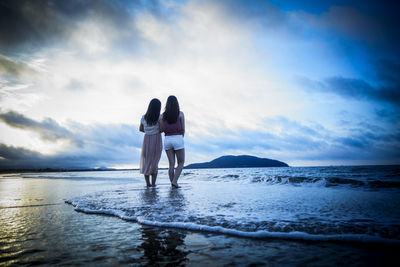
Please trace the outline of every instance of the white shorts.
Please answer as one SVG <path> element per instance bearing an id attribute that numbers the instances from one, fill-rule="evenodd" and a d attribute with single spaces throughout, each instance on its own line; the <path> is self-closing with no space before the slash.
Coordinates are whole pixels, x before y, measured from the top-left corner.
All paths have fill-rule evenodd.
<path id="1" fill-rule="evenodd" d="M 184 140 L 182 135 L 172 135 L 170 136 L 165 136 L 164 143 L 164 149 L 167 150 L 174 149 L 172 150 L 177 150 L 184 149 Z"/>

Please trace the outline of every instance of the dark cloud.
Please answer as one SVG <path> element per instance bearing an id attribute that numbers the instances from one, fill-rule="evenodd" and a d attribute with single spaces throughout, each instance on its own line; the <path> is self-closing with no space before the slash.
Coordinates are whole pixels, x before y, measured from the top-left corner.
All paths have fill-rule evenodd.
<path id="1" fill-rule="evenodd" d="M 43 140 L 55 142 L 59 139 L 68 139 L 73 140 L 72 134 L 66 129 L 60 126 L 57 122 L 50 118 L 47 118 L 41 122 L 38 122 L 29 118 L 28 118 L 21 114 L 13 111 L 10 111 L 6 113 L 0 113 L 0 121 L 2 121 L 8 125 L 16 128 L 28 130 L 32 131 L 40 135 Z"/>
<path id="2" fill-rule="evenodd" d="M 28 118 L 21 114 L 12 111 L 0 114 L 0 120 L 4 122 L 9 126 L 31 131 L 38 133 L 45 141 L 55 141 L 61 139 L 67 139 L 72 141 L 72 144 L 64 151 L 59 152 L 54 155 L 44 155 L 39 152 L 20 147 L 9 146 L 0 142 L 0 169 L 34 169 L 45 168 L 72 169 L 102 167 L 123 164 L 138 164 L 139 160 L 140 150 L 142 143 L 142 136 L 138 131 L 138 127 L 136 126 L 121 124 L 116 125 L 108 124 L 83 125 L 78 123 L 71 123 L 69 129 L 60 125 L 50 118 L 48 118 L 40 122 Z"/>
<path id="3" fill-rule="evenodd" d="M 264 1 L 260 0 L 253 1 L 227 0 L 222 2 L 234 17 L 239 18 L 244 24 L 248 21 L 256 21 L 267 29 L 280 29 L 287 32 L 291 35 L 300 36 L 308 39 L 317 36 L 337 45 L 342 47 L 351 53 L 362 48 L 366 50 L 374 59 L 384 57 L 392 58 L 395 54 L 396 59 L 399 60 L 400 29 L 398 26 L 398 14 L 400 10 L 400 4 L 390 0 L 378 1 L 371 0 L 365 1 L 284 1 L 276 0 Z"/>
<path id="4" fill-rule="evenodd" d="M 30 67 L 25 63 L 20 61 L 11 59 L 2 55 L 0 55 L 0 73 L 4 73 L 16 76 L 20 76 L 28 74 L 32 74 L 31 75 L 36 73 L 36 71 Z"/>
<path id="5" fill-rule="evenodd" d="M 67 40 L 70 34 L 83 22 L 88 19 L 97 18 L 103 22 L 112 26 L 115 31 L 122 31 L 130 25 L 129 21 L 138 9 L 146 10 L 155 14 L 159 13 L 159 5 L 158 1 L 119 1 L 95 0 L 75 1 L 53 0 L 38 0 L 34 1 L 26 0 L 18 0 L 12 1 L 4 0 L 0 0 L 0 53 L 5 54 L 13 54 L 21 51 L 28 53 L 40 49 L 45 48 L 53 42 L 62 43 Z M 131 28 L 129 32 L 133 32 Z"/>
<path id="6" fill-rule="evenodd" d="M 346 97 L 364 100 L 364 99 L 389 103 L 398 107 L 400 103 L 400 64 L 396 61 L 398 50 L 393 51 L 392 57 L 386 58 L 371 59 L 373 64 L 373 69 L 374 75 L 371 75 L 371 79 L 374 80 L 375 86 L 364 80 L 338 76 L 326 78 L 324 81 L 313 81 L 306 78 L 300 80 L 300 82 L 308 88 L 315 89 L 319 91 L 333 93 Z M 386 54 L 389 51 L 385 51 Z"/>
<path id="7" fill-rule="evenodd" d="M 378 121 L 388 122 L 394 125 L 399 124 L 400 122 L 400 113 L 397 111 L 395 111 L 387 109 L 376 109 L 375 112 L 376 116 Z M 400 125 L 397 126 L 400 128 Z"/>
<path id="8" fill-rule="evenodd" d="M 43 140 L 48 141 L 56 141 L 60 139 L 68 139 L 74 142 L 79 148 L 91 143 L 97 143 L 104 146 L 131 146 L 140 147 L 141 143 L 137 141 L 138 135 L 136 134 L 137 130 L 135 127 L 126 124 L 114 125 L 105 125 L 97 124 L 90 126 L 83 125 L 78 123 L 71 123 L 70 129 L 65 128 L 52 119 L 51 118 L 47 118 L 40 122 L 26 117 L 24 115 L 14 111 L 10 111 L 5 113 L 0 113 L 0 120 L 12 127 L 13 127 L 38 133 Z"/>
<path id="9" fill-rule="evenodd" d="M 386 60 L 381 60 L 377 61 L 376 66 L 378 70 L 377 74 L 378 78 L 385 82 L 388 86 L 399 87 L 400 83 L 400 64 L 398 61 L 394 61 L 385 59 Z"/>
<path id="10" fill-rule="evenodd" d="M 378 2 L 374 1 L 364 1 L 360 2 L 354 1 L 321 1 L 318 12 L 309 13 L 301 10 L 294 13 L 297 20 L 307 22 L 300 26 L 304 35 L 308 38 L 310 31 L 315 31 L 316 36 L 329 41 L 334 49 L 341 49 L 342 53 L 354 66 L 363 65 L 363 69 L 367 66 L 371 66 L 368 71 L 363 71 L 364 79 L 340 76 L 328 77 L 321 81 L 310 83 L 309 86 L 323 91 L 335 93 L 345 97 L 382 101 L 396 105 L 400 104 L 400 67 L 399 63 L 400 57 L 400 29 L 398 25 L 398 15 L 400 4 L 389 1 Z M 299 1 L 297 5 L 303 5 Z"/>
<path id="11" fill-rule="evenodd" d="M 355 138 L 347 137 L 341 137 L 343 138 L 338 138 L 335 140 L 342 144 L 348 147 L 360 148 L 364 148 L 365 147 L 365 143 L 361 142 L 362 141 Z"/>
<path id="12" fill-rule="evenodd" d="M 324 34 L 338 34 L 350 40 L 366 41 L 369 46 L 379 48 L 389 48 L 393 51 L 397 49 L 400 38 L 400 30 L 398 26 L 398 13 L 400 9 L 400 4 L 389 0 L 376 1 L 372 0 L 360 1 L 351 1 L 347 0 L 333 1 L 320 1 L 316 0 L 308 1 L 288 1 L 272 0 L 268 1 L 258 0 L 253 1 L 233 0 L 217 1 L 223 4 L 236 17 L 247 20 L 258 20 L 262 22 L 264 26 L 271 26 L 286 27 L 297 30 L 301 30 L 303 26 L 306 27 L 304 33 L 309 36 L 310 27 L 323 31 Z M 292 24 L 291 17 L 294 16 L 298 18 L 297 22 L 302 21 L 304 25 L 291 25 Z"/>
<path id="13" fill-rule="evenodd" d="M 322 90 L 324 90 L 338 94 L 343 96 L 355 98 L 372 98 L 376 95 L 375 90 L 370 84 L 362 80 L 340 77 L 332 77 L 324 80 L 322 84 Z"/>
<path id="14" fill-rule="evenodd" d="M 273 3 L 278 6 L 283 10 L 294 11 L 303 10 L 308 12 L 317 14 L 328 10 L 332 6 L 346 6 L 350 5 L 362 10 L 366 12 L 390 12 L 394 14 L 395 12 L 392 7 L 397 5 L 391 0 L 383 0 L 379 1 L 373 0 L 353 1 L 347 0 L 327 0 L 323 1 L 317 0 L 310 0 L 306 1 L 302 0 L 270 0 L 269 2 Z"/>
<path id="15" fill-rule="evenodd" d="M 398 40 L 396 34 L 399 30 L 392 26 L 393 20 L 391 17 L 386 14 L 381 14 L 375 11 L 369 10 L 365 12 L 361 11 L 360 8 L 349 5 L 347 6 L 331 6 L 329 11 L 321 14 L 321 19 L 327 27 L 330 27 L 334 29 L 339 33 L 347 38 L 352 40 L 365 41 L 371 46 L 380 45 L 389 45 L 390 41 Z"/>
<path id="16" fill-rule="evenodd" d="M 394 102 L 398 104 L 400 103 L 400 64 L 398 61 L 390 60 L 384 59 L 386 60 L 381 60 L 377 61 L 376 66 L 375 66 L 378 79 L 382 85 L 379 89 L 379 96 L 383 99 L 390 102 Z"/>
<path id="17" fill-rule="evenodd" d="M 389 1 L 384 1 L 380 2 L 374 1 L 319 1 L 313 4 L 318 9 L 313 12 L 308 12 L 310 3 L 303 3 L 298 4 L 297 15 L 299 19 L 310 23 L 310 26 L 317 30 L 320 30 L 322 35 L 336 35 L 336 40 L 339 39 L 341 43 L 344 40 L 355 41 L 372 51 L 380 51 L 381 54 L 388 54 L 398 53 L 397 49 L 400 39 L 400 30 L 398 26 L 398 12 L 400 9 L 400 4 Z M 340 40 L 337 35 L 341 36 Z"/>
<path id="18" fill-rule="evenodd" d="M 389 103 L 395 106 L 400 106 L 400 79 L 398 84 L 386 84 L 382 79 L 381 81 L 384 85 L 376 87 L 372 85 L 366 81 L 359 79 L 348 78 L 339 76 L 335 76 L 326 79 L 322 81 L 315 81 L 305 78 L 300 78 L 300 83 L 309 90 L 316 90 L 320 92 L 333 93 L 341 96 L 347 98 L 351 98 L 361 100 L 379 101 L 380 102 Z"/>
<path id="19" fill-rule="evenodd" d="M 61 16 L 63 8 L 59 8 L 59 4 L 66 1 L 28 1 L 19 0 L 15 1 L 0 1 L 0 34 L 2 37 L 0 43 L 0 50 L 4 52 L 13 52 L 22 49 L 30 50 L 41 46 L 52 39 L 62 37 L 66 32 L 68 28 L 67 25 L 73 22 L 63 21 Z"/>
<path id="20" fill-rule="evenodd" d="M 29 150 L 21 147 L 16 147 L 10 146 L 0 143 L 0 170 L 25 169 L 43 169 L 47 168 L 60 169 L 81 169 L 101 167 L 107 167 L 120 164 L 133 164 L 138 163 L 138 154 L 135 149 L 117 148 L 106 150 L 107 149 L 90 150 L 86 151 L 82 150 L 78 151 L 68 151 L 60 153 L 56 155 L 44 155 L 38 152 Z M 126 157 L 126 154 L 130 154 L 130 157 Z"/>
<path id="21" fill-rule="evenodd" d="M 308 81 L 306 86 L 325 92 L 334 93 L 349 98 L 389 103 L 397 107 L 400 103 L 400 56 L 398 47 L 400 47 L 400 27 L 398 27 L 398 14 L 400 10 L 400 4 L 389 1 L 378 2 L 374 1 L 292 1 L 237 1 L 233 0 L 223 2 L 226 7 L 234 16 L 244 22 L 249 21 L 257 21 L 267 29 L 281 29 L 289 34 L 308 39 L 317 37 L 321 40 L 329 41 L 333 49 L 338 49 L 355 67 L 359 64 L 372 66 L 365 76 L 369 79 L 361 79 L 337 75 L 318 81 Z"/>
<path id="22" fill-rule="evenodd" d="M 0 142 L 0 168 L 1 170 L 21 168 L 32 168 L 32 166 L 40 166 L 41 162 L 42 162 L 43 158 L 39 153 L 26 149 L 22 148 L 17 148 L 12 146 L 8 146 Z"/>
<path id="23" fill-rule="evenodd" d="M 286 27 L 287 19 L 287 15 L 283 12 L 275 5 L 268 1 L 258 0 L 253 1 L 233 0 L 224 0 L 216 2 L 224 6 L 227 10 L 230 15 L 235 14 L 231 18 L 240 19 L 242 23 L 248 21 L 256 20 L 264 26 L 269 27 Z"/>

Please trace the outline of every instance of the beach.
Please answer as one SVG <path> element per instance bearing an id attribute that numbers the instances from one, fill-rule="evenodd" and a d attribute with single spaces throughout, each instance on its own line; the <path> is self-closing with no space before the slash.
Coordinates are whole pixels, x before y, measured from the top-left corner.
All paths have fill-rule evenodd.
<path id="1" fill-rule="evenodd" d="M 298 265 L 319 266 L 367 266 L 396 265 L 400 263 L 398 212 L 389 205 L 375 215 L 369 214 L 376 209 L 374 201 L 367 204 L 372 208 L 366 213 L 355 214 L 351 207 L 339 214 L 342 219 L 345 214 L 355 217 L 339 222 L 335 218 L 335 223 L 340 229 L 326 229 L 332 222 L 326 222 L 316 234 L 315 227 L 288 224 L 295 211 L 281 209 L 259 212 L 263 205 L 252 208 L 243 204 L 237 190 L 253 192 L 254 201 L 261 199 L 252 183 L 246 183 L 241 178 L 264 170 L 243 170 L 185 170 L 180 181 L 182 188 L 173 190 L 169 185 L 166 170 L 160 171 L 157 188 L 145 188 L 143 179 L 137 171 L 2 174 L 0 180 L 0 265 L 91 265 L 178 266 L 264 266 Z M 281 196 L 299 195 L 304 186 L 315 196 L 323 192 L 323 196 L 350 193 L 355 199 L 373 196 L 386 202 L 389 197 L 396 206 L 399 201 L 397 183 L 392 184 L 398 177 L 391 177 L 392 187 L 381 189 L 366 189 L 359 185 L 344 185 L 346 190 L 337 190 L 338 186 L 304 185 L 304 181 L 297 184 L 284 184 L 280 176 L 280 182 L 267 181 L 265 186 Z M 280 233 L 277 229 L 276 217 L 286 224 Z M 304 220 L 313 225 L 310 214 L 302 214 Z M 383 221 L 378 221 L 377 216 L 393 213 Z M 331 211 L 326 219 L 318 218 L 319 224 L 334 216 Z M 371 169 L 358 171 L 370 175 Z M 280 197 L 271 193 L 271 201 Z M 391 176 L 396 173 L 394 168 L 393 172 L 385 170 Z M 208 179 L 210 173 L 214 173 L 216 177 Z M 297 223 L 302 220 L 296 212 Z M 247 202 L 253 201 L 251 197 L 247 197 Z M 276 222 L 271 226 L 266 222 Z"/>
<path id="2" fill-rule="evenodd" d="M 400 266 L 400 52 L 399 1 L 299 1 L 267 0 L 260 1 L 214 0 L 0 0 L 0 266 L 230 266 Z"/>

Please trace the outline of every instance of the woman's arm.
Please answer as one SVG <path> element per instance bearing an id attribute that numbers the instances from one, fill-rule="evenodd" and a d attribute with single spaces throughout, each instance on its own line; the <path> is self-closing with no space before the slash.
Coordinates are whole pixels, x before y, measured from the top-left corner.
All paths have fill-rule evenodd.
<path id="1" fill-rule="evenodd" d="M 158 122 L 160 134 L 161 133 L 163 132 L 162 123 L 160 120 Z"/>
<path id="2" fill-rule="evenodd" d="M 180 112 L 180 117 L 183 134 L 182 134 L 184 137 L 185 133 L 185 122 L 184 113 L 182 112 Z"/>
<path id="3" fill-rule="evenodd" d="M 141 121 L 139 129 L 140 132 L 144 132 L 144 127 Z"/>

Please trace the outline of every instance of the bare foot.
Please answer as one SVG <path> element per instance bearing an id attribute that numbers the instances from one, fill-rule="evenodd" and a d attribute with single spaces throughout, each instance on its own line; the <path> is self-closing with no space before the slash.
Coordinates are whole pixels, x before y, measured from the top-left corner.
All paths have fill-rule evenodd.
<path id="1" fill-rule="evenodd" d="M 181 187 L 177 184 L 171 183 L 172 187 L 176 188 L 180 188 Z"/>

